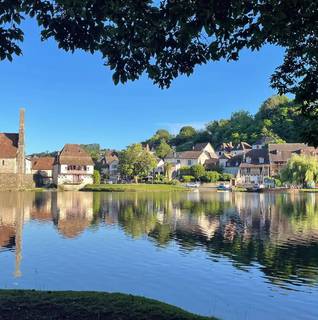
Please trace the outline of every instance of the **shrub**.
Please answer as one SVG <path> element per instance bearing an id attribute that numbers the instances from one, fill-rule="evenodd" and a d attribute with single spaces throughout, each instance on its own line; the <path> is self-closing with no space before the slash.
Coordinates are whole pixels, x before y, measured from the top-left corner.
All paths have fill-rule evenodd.
<path id="1" fill-rule="evenodd" d="M 201 180 L 205 182 L 215 182 L 220 180 L 221 174 L 216 171 L 207 171 L 203 177 L 201 177 Z"/>
<path id="2" fill-rule="evenodd" d="M 195 179 L 198 180 L 205 175 L 206 172 L 204 166 L 200 164 L 196 164 L 198 165 L 194 165 L 191 167 L 191 171 L 192 177 L 193 175 Z"/>
<path id="3" fill-rule="evenodd" d="M 99 185 L 101 181 L 100 172 L 98 170 L 94 170 L 93 177 L 94 184 Z"/>
<path id="4" fill-rule="evenodd" d="M 180 168 L 179 173 L 181 177 L 188 175 L 191 175 L 191 168 L 187 166 L 184 166 Z"/>
<path id="5" fill-rule="evenodd" d="M 184 182 L 189 183 L 187 182 L 191 182 L 195 180 L 195 177 L 194 176 L 186 175 L 184 176 L 182 177 L 184 178 L 182 178 Z"/>
<path id="6" fill-rule="evenodd" d="M 220 180 L 223 181 L 231 181 L 229 180 L 233 179 L 233 175 L 228 173 L 223 173 L 222 175 L 221 173 Z"/>
<path id="7" fill-rule="evenodd" d="M 275 178 L 274 180 L 275 184 L 275 187 L 281 187 L 282 185 L 282 183 L 280 179 Z"/>

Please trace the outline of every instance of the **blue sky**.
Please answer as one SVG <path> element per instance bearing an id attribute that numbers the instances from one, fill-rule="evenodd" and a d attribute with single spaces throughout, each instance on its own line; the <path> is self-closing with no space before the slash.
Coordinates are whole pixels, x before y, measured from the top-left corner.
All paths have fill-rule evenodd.
<path id="1" fill-rule="evenodd" d="M 24 24 L 25 40 L 22 46 L 24 56 L 15 58 L 13 62 L 0 62 L 0 82 L 1 102 L 0 132 L 16 132 L 18 124 L 18 111 L 21 106 L 26 107 L 27 153 L 58 150 L 66 143 L 99 143 L 104 147 L 121 149 L 132 143 L 141 141 L 149 137 L 159 128 L 165 128 L 175 133 L 184 125 L 188 124 L 199 128 L 211 120 L 229 117 L 233 111 L 244 109 L 254 113 L 265 99 L 276 92 L 269 87 L 269 76 L 282 61 L 283 53 L 282 48 L 266 47 L 257 53 L 243 52 L 239 62 L 219 62 L 197 67 L 194 74 L 188 78 L 181 77 L 173 82 L 171 89 L 161 90 L 145 77 L 138 81 L 116 86 L 112 83 L 110 70 L 103 66 L 103 62 L 99 55 L 92 55 L 84 52 L 68 53 L 58 49 L 54 41 L 41 42 L 38 28 L 32 20 Z"/>

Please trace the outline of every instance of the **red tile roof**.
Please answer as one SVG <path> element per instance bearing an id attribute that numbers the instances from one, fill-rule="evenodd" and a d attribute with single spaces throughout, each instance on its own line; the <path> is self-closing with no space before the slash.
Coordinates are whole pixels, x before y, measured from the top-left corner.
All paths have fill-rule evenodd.
<path id="1" fill-rule="evenodd" d="M 32 161 L 32 169 L 35 170 L 53 170 L 53 166 L 55 159 L 54 157 L 41 157 L 39 158 L 33 158 Z"/>
<path id="2" fill-rule="evenodd" d="M 19 135 L 15 133 L 0 133 L 0 158 L 5 159 L 16 158 L 17 154 L 18 148 Z"/>
<path id="3" fill-rule="evenodd" d="M 80 145 L 76 144 L 66 144 L 60 153 L 58 157 L 57 161 L 59 164 L 72 165 L 79 165 L 83 166 L 88 165 L 94 165 L 94 163 L 91 157 Z"/>
<path id="4" fill-rule="evenodd" d="M 104 156 L 104 158 L 106 162 L 106 163 L 110 165 L 112 162 L 117 161 L 118 161 L 118 157 L 117 156 L 114 152 L 110 151 L 107 151 Z"/>

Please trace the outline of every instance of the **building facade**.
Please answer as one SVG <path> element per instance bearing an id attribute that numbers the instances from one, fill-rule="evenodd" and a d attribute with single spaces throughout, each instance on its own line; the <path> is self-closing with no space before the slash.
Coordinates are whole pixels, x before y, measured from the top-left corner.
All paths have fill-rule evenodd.
<path id="1" fill-rule="evenodd" d="M 55 160 L 55 158 L 53 157 L 37 157 L 32 159 L 32 173 L 37 186 L 49 186 L 53 184 L 53 168 Z"/>
<path id="2" fill-rule="evenodd" d="M 66 144 L 62 150 L 58 155 L 55 160 L 53 168 L 53 181 L 56 186 L 67 185 L 82 185 L 93 184 L 94 163 L 91 157 L 80 145 L 76 144 Z"/>

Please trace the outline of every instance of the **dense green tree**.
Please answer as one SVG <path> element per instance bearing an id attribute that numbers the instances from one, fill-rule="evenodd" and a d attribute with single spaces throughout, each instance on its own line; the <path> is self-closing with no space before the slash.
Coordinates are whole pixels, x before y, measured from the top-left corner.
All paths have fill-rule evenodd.
<path id="1" fill-rule="evenodd" d="M 179 133 L 176 137 L 174 143 L 178 145 L 188 142 L 191 144 L 195 138 L 197 134 L 197 131 L 191 126 L 185 126 L 180 129 Z"/>
<path id="2" fill-rule="evenodd" d="M 133 144 L 119 154 L 119 169 L 122 175 L 129 178 L 133 178 L 137 183 L 139 178 L 144 177 L 152 173 L 155 167 L 157 162 L 155 158 L 150 152 L 143 148 L 141 144 Z"/>
<path id="3" fill-rule="evenodd" d="M 172 151 L 172 149 L 168 143 L 163 139 L 162 139 L 159 145 L 156 149 L 156 154 L 159 158 L 164 159 L 165 159 L 168 154 Z"/>
<path id="4" fill-rule="evenodd" d="M 156 131 L 156 132 L 151 138 L 144 142 L 144 143 L 149 145 L 152 148 L 157 148 L 161 141 L 163 140 L 168 143 L 171 140 L 172 136 L 167 130 L 163 129 L 160 129 Z"/>

